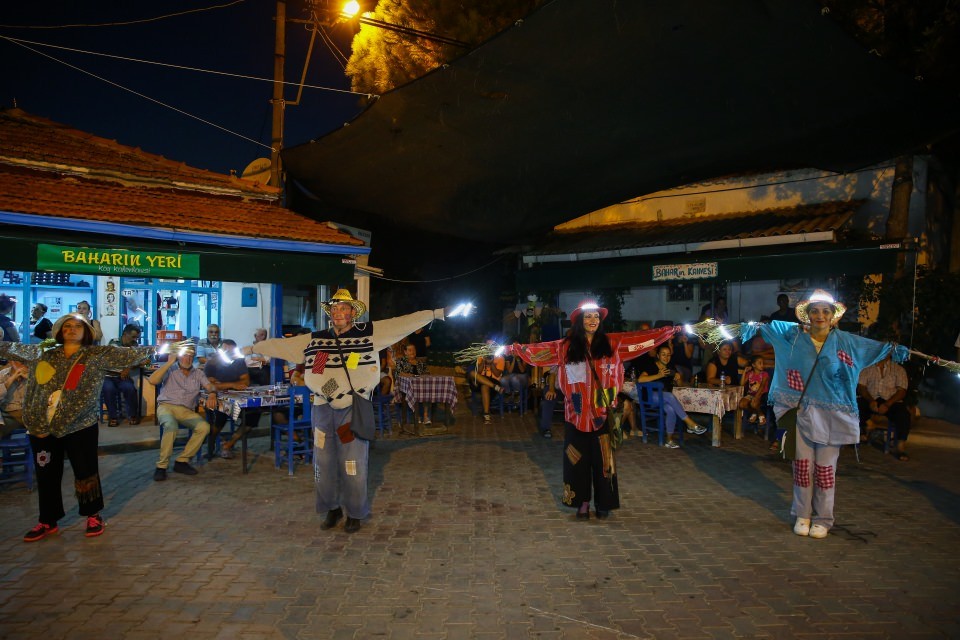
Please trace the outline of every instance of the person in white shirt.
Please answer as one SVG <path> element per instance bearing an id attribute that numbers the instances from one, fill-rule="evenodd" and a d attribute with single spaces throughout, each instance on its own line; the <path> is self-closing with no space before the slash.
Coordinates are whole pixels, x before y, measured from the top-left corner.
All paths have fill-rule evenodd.
<path id="1" fill-rule="evenodd" d="M 872 428 L 872 416 L 885 416 L 894 427 L 896 447 L 892 453 L 899 461 L 909 460 L 905 450 L 906 441 L 910 431 L 911 419 L 910 411 L 903 401 L 906 396 L 908 387 L 908 378 L 904 368 L 893 362 L 889 354 L 885 359 L 872 366 L 865 368 L 860 374 L 857 387 L 858 405 L 861 429 L 861 441 L 865 440 Z"/>

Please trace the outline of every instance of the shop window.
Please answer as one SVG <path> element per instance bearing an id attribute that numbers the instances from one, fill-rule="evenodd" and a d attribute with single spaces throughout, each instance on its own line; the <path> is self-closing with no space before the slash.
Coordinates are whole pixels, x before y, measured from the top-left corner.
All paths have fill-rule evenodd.
<path id="1" fill-rule="evenodd" d="M 677 302 L 694 301 L 694 285 L 690 283 L 677 283 L 668 285 L 667 292 L 667 302 Z"/>

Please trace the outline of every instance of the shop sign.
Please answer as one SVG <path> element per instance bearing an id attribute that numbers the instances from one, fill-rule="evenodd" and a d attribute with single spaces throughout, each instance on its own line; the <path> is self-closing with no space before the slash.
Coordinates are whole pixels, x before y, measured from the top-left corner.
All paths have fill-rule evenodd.
<path id="1" fill-rule="evenodd" d="M 164 278 L 199 278 L 199 254 L 173 253 L 90 247 L 79 247 L 39 244 L 37 255 L 37 270 L 104 275 L 145 276 Z"/>
<path id="2" fill-rule="evenodd" d="M 718 275 L 718 262 L 710 262 L 708 263 L 672 264 L 668 265 L 653 265 L 652 281 L 669 281 L 714 278 Z"/>

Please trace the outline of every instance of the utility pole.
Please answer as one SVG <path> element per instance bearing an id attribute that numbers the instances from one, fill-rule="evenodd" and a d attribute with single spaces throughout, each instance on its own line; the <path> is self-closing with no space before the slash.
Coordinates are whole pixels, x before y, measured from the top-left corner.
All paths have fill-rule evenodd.
<path id="1" fill-rule="evenodd" d="M 285 103 L 284 98 L 285 33 L 286 15 L 286 0 L 277 0 L 275 24 L 274 81 L 272 103 L 272 111 L 271 170 L 270 185 L 281 188 L 281 174 L 282 176 L 280 153 L 283 144 Z"/>

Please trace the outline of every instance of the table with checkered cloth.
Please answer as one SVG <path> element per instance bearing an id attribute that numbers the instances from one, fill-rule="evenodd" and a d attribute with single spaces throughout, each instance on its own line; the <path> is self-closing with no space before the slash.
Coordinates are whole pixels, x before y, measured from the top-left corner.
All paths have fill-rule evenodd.
<path id="1" fill-rule="evenodd" d="M 397 383 L 397 387 L 412 411 L 416 412 L 417 403 L 427 402 L 436 403 L 448 403 L 451 415 L 458 400 L 458 395 L 454 377 L 450 376 L 442 376 L 423 375 L 419 376 L 399 376 Z"/>
<path id="2" fill-rule="evenodd" d="M 735 420 L 735 437 L 738 439 L 742 437 L 740 422 L 740 415 L 739 402 L 743 395 L 743 388 L 737 385 L 723 388 L 715 387 L 674 387 L 672 392 L 686 412 L 713 414 L 712 446 L 720 446 L 721 434 L 720 422 L 726 411 L 738 411 Z"/>

